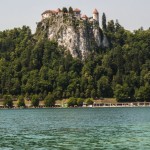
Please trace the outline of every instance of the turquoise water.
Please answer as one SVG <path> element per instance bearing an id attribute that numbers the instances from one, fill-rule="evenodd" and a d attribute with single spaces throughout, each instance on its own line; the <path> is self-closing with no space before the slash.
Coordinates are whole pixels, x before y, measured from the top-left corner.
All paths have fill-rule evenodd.
<path id="1" fill-rule="evenodd" d="M 9 110 L 0 110 L 0 150 L 23 150 L 21 149 L 29 150 L 27 149 L 36 150 L 99 150 L 103 149 L 116 150 L 150 150 L 150 108 L 83 108 L 77 108 L 75 109 L 31 109 Z"/>

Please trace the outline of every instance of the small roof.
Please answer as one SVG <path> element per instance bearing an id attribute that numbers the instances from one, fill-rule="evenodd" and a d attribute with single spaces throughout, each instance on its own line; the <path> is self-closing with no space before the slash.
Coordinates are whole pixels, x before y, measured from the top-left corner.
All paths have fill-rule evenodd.
<path id="1" fill-rule="evenodd" d="M 99 14 L 99 13 L 96 8 L 95 8 L 93 12 L 93 14 Z"/>
<path id="2" fill-rule="evenodd" d="M 58 8 L 57 10 L 47 10 L 42 13 L 42 15 L 51 13 L 55 14 L 60 12 L 62 11 Z"/>
<path id="3" fill-rule="evenodd" d="M 82 15 L 82 19 L 83 18 L 89 19 L 88 18 L 86 15 Z"/>
<path id="4" fill-rule="evenodd" d="M 75 10 L 74 8 L 74 12 L 81 12 L 81 9 L 80 11 L 77 7 Z"/>
<path id="5" fill-rule="evenodd" d="M 57 13 L 62 11 L 61 10 L 59 7 L 56 11 Z"/>

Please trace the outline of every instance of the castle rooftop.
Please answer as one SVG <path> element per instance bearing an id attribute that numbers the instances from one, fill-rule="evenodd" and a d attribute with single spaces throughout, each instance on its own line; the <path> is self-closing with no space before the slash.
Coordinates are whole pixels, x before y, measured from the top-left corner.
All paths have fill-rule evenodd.
<path id="1" fill-rule="evenodd" d="M 75 11 L 73 12 L 81 12 L 81 10 L 77 8 L 73 10 Z"/>
<path id="2" fill-rule="evenodd" d="M 72 13 L 68 11 L 67 13 L 62 10 L 59 8 L 55 10 L 48 10 L 44 11 L 41 15 L 42 15 L 42 20 L 48 18 L 55 16 L 63 17 L 63 14 L 67 14 L 68 16 L 71 15 L 72 15 Z M 76 7 L 73 11 L 74 18 L 75 16 L 77 19 L 88 20 L 91 22 L 92 21 L 99 21 L 99 13 L 96 8 L 95 10 L 94 8 L 93 15 L 93 19 L 89 18 L 85 15 L 82 15 L 81 17 L 81 10 L 77 8 Z"/>
<path id="3" fill-rule="evenodd" d="M 88 19 L 89 18 L 85 15 L 82 15 L 82 18 Z"/>
<path id="4" fill-rule="evenodd" d="M 52 14 L 56 14 L 62 11 L 58 8 L 57 10 L 47 10 L 42 13 L 42 15 L 52 13 Z"/>
<path id="5" fill-rule="evenodd" d="M 96 10 L 98 9 L 94 9 L 93 14 L 98 14 L 100 13 Z"/>

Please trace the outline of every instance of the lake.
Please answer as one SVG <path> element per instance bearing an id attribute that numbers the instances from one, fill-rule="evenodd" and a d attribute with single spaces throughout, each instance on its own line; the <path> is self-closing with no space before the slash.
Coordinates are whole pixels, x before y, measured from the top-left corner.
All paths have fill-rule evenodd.
<path id="1" fill-rule="evenodd" d="M 70 108 L 62 109 L 64 108 L 52 109 L 22 109 L 10 110 L 12 109 L 4 110 L 0 109 L 0 150 L 20 150 L 24 149 L 26 150 L 30 149 L 35 150 L 99 150 L 103 149 L 105 150 L 109 149 L 110 150 L 148 150 L 150 149 L 150 108 L 146 107 L 141 108 L 137 107 L 138 108 Z"/>

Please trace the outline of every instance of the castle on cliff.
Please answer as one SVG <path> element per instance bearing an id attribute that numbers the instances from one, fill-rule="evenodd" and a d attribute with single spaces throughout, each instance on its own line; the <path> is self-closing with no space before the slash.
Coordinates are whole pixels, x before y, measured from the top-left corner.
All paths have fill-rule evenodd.
<path id="1" fill-rule="evenodd" d="M 77 8 L 72 10 L 70 6 L 69 11 L 68 12 L 67 8 L 63 8 L 62 10 L 58 8 L 57 10 L 47 10 L 42 13 L 42 19 L 37 25 L 37 30 L 36 35 L 41 38 L 41 37 L 49 39 L 51 41 L 55 41 L 59 44 L 58 45 L 64 48 L 65 48 L 66 52 L 68 52 L 69 51 L 72 56 L 72 57 L 77 58 L 85 59 L 89 54 L 97 50 L 102 47 L 109 47 L 109 43 L 106 36 L 102 31 L 99 25 L 99 13 L 97 9 L 94 9 L 91 17 L 87 17 L 87 15 L 85 15 L 81 14 L 81 10 Z"/>
<path id="2" fill-rule="evenodd" d="M 88 20 L 92 22 L 93 21 L 99 22 L 99 13 L 96 8 L 95 10 L 94 8 L 93 13 L 93 17 L 87 17 L 87 15 L 83 15 L 81 14 L 81 10 L 77 8 L 73 10 L 73 13 L 74 17 L 75 17 L 80 20 Z M 68 15 L 72 15 L 72 13 L 67 12 L 69 13 L 65 13 L 60 9 L 59 8 L 56 10 L 48 10 L 44 11 L 41 15 L 42 15 L 42 20 L 48 18 L 55 16 L 63 16 L 64 14 Z"/>

